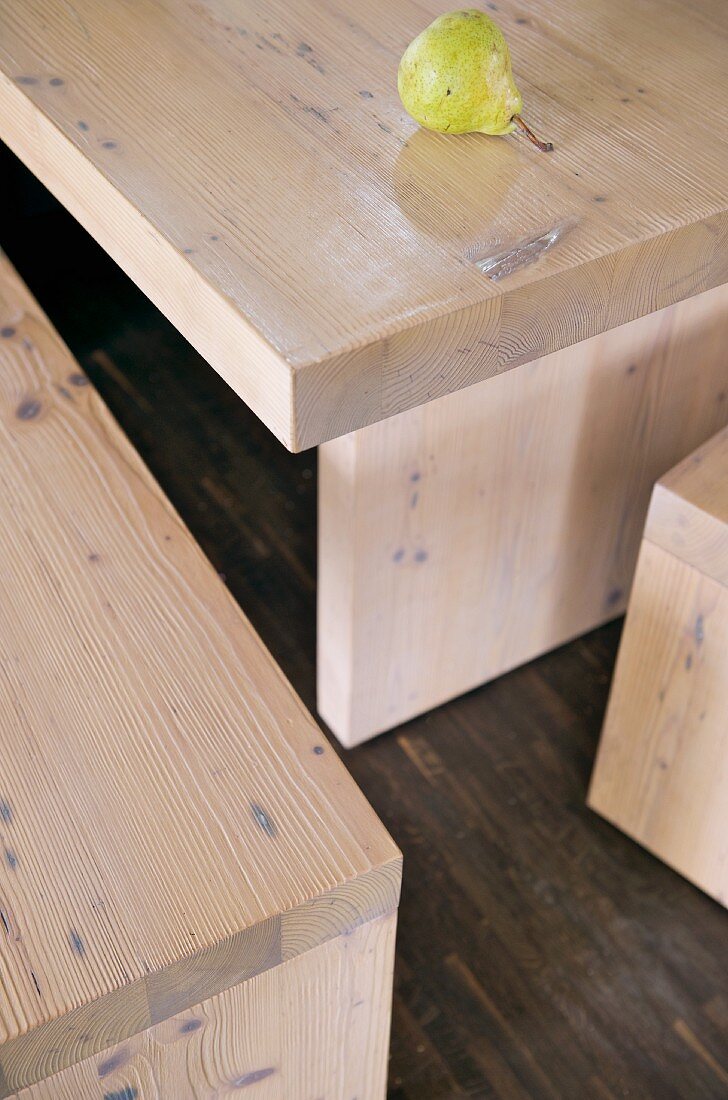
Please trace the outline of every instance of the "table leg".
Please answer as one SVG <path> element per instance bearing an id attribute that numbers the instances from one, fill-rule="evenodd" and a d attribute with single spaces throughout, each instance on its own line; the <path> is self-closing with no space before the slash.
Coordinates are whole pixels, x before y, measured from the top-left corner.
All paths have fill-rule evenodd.
<path id="1" fill-rule="evenodd" d="M 346 746 L 355 745 L 492 678 L 622 613 L 626 603 L 653 481 L 728 421 L 728 289 L 725 285 L 594 338 L 320 446 L 318 700 L 320 714 Z"/>

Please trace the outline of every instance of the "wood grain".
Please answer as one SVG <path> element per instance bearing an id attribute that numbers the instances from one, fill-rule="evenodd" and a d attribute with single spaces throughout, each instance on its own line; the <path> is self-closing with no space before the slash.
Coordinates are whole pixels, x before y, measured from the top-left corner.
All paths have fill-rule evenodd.
<path id="1" fill-rule="evenodd" d="M 728 421 L 728 287 L 719 288 L 478 385 L 320 447 L 318 705 L 321 714 L 345 745 L 355 744 L 496 676 L 621 613 L 626 604 L 654 480 Z"/>
<path id="2" fill-rule="evenodd" d="M 171 506 L 6 260 L 0 258 L 0 696 L 0 853 L 0 956 L 4 993 L 0 1001 L 0 1066 L 7 1091 L 35 1081 L 317 944 L 396 907 L 400 875 L 397 850 Z"/>
<path id="3" fill-rule="evenodd" d="M 728 903 L 728 588 L 646 539 L 642 549 L 589 795 L 590 806 L 727 907 Z"/>
<path id="4" fill-rule="evenodd" d="M 728 281 L 727 139 L 713 120 L 726 107 L 726 7 L 721 1 L 617 0 L 607 6 L 583 0 L 532 0 L 527 14 L 512 0 L 499 3 L 497 17 L 506 34 L 529 117 L 557 146 L 547 158 L 517 138 L 449 137 L 419 131 L 397 101 L 395 73 L 406 43 L 442 9 L 435 0 L 376 0 L 355 11 L 341 0 L 256 3 L 251 0 L 142 0 L 133 4 L 100 5 L 93 0 L 29 0 L 0 6 L 0 134 L 149 295 L 289 448 L 307 447 L 447 394 Z M 698 57 L 702 110 L 684 90 L 694 83 Z"/>
<path id="5" fill-rule="evenodd" d="M 646 524 L 638 568 L 589 795 L 589 805 L 728 907 L 728 602 L 728 429 L 722 430 L 663 477 L 655 488 Z"/>
<path id="6" fill-rule="evenodd" d="M 396 916 L 392 914 L 362 926 L 204 1002 L 104 1052 L 103 1056 L 86 1060 L 18 1093 L 17 1100 L 210 1100 L 249 1094 L 257 1100 L 308 1100 L 312 1097 L 384 1100 Z"/>
<path id="7" fill-rule="evenodd" d="M 653 491 L 645 532 L 646 538 L 728 588 L 728 428 L 716 435 L 661 479 Z"/>

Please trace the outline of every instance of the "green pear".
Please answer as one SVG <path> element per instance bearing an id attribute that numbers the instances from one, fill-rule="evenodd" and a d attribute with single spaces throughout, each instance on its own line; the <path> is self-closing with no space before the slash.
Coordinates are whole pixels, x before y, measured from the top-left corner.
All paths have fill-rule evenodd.
<path id="1" fill-rule="evenodd" d="M 411 42 L 401 59 L 398 74 L 399 95 L 407 112 L 423 127 L 448 134 L 479 132 L 492 135 L 508 134 L 519 128 L 541 151 L 550 151 L 554 146 L 538 139 L 521 119 L 522 99 L 513 79 L 509 49 L 501 31 L 492 19 L 481 10 L 472 9 L 447 13 L 436 19 Z"/>

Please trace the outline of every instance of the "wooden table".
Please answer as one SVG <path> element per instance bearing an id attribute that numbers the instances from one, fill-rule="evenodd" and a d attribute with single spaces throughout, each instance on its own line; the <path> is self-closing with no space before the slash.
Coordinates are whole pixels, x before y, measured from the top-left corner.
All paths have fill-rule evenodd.
<path id="1" fill-rule="evenodd" d="M 442 9 L 436 1 L 378 0 L 355 8 L 341 0 L 156 0 L 108 5 L 91 0 L 8 0 L 0 5 L 0 133 L 290 450 L 320 445 L 319 708 L 343 743 L 354 744 L 620 613 L 625 605 L 652 481 L 728 419 L 728 368 L 724 351 L 728 316 L 728 141 L 719 123 L 727 98 L 728 9 L 723 1 L 539 0 L 491 4 L 509 41 L 527 118 L 556 148 L 546 157 L 519 138 L 447 137 L 420 131 L 401 108 L 395 69 L 406 42 Z"/>

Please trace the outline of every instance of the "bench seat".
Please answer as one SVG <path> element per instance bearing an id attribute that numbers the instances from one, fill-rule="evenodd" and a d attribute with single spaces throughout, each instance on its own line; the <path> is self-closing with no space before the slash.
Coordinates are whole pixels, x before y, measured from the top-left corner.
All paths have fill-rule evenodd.
<path id="1" fill-rule="evenodd" d="M 0 1096 L 139 1100 L 224 1095 L 256 1082 L 255 1097 L 384 1097 L 394 928 L 402 865 L 397 849 L 153 478 L 10 265 L 0 256 Z"/>

